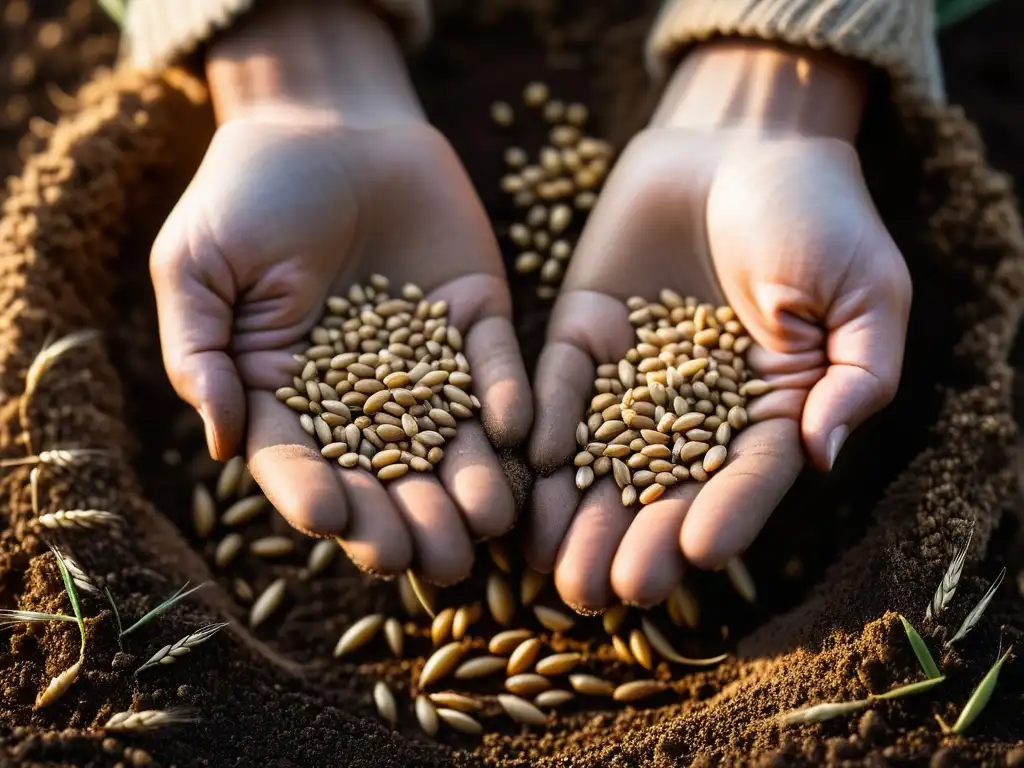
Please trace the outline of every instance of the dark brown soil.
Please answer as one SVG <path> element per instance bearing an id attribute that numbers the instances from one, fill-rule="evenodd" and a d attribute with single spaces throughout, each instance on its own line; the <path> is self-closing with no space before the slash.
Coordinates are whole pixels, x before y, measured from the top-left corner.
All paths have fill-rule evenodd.
<path id="1" fill-rule="evenodd" d="M 98 78 L 80 94 L 81 111 L 66 118 L 13 184 L 0 227 L 0 456 L 23 456 L 26 448 L 17 405 L 27 366 L 48 333 L 100 327 L 106 343 L 73 351 L 48 374 L 29 408 L 32 445 L 106 448 L 109 460 L 43 474 L 41 504 L 47 509 L 94 507 L 116 511 L 128 521 L 121 532 L 69 536 L 66 543 L 86 569 L 112 589 L 123 614 L 138 616 L 187 580 L 216 582 L 117 646 L 115 625 L 105 602 L 87 597 L 88 659 L 83 675 L 54 707 L 34 713 L 31 703 L 49 678 L 71 665 L 78 647 L 74 625 L 22 626 L 0 633 L 0 765 L 208 765 L 212 766 L 431 765 L 815 765 L 819 764 L 1006 765 L 1024 730 L 1020 695 L 1024 666 L 1011 659 L 988 708 L 966 738 L 942 738 L 933 716 L 953 720 L 1002 644 L 1019 640 L 1024 620 L 1016 587 L 1019 562 L 1015 446 L 1010 355 L 1024 298 L 1024 246 L 1008 181 L 987 169 L 975 131 L 959 112 L 909 102 L 872 115 L 862 141 L 866 171 L 880 207 L 914 274 L 915 300 L 903 385 L 897 402 L 856 436 L 832 477 L 803 476 L 748 556 L 762 599 L 750 611 L 711 574 L 700 579 L 708 631 L 686 640 L 692 653 L 733 642 L 737 657 L 715 669 L 678 677 L 672 692 L 641 707 L 570 707 L 547 732 L 522 731 L 500 718 L 487 718 L 488 736 L 425 740 L 405 707 L 399 732 L 390 733 L 373 719 L 369 690 L 382 677 L 405 692 L 419 667 L 377 650 L 337 662 L 329 654 L 343 627 L 369 610 L 401 611 L 393 586 L 369 581 L 339 559 L 327 575 L 306 584 L 292 579 L 286 607 L 255 632 L 244 630 L 248 605 L 233 594 L 233 579 L 245 578 L 258 592 L 279 575 L 295 576 L 311 544 L 268 517 L 245 532 L 294 534 L 300 550 L 271 567 L 246 557 L 221 574 L 210 569 L 212 545 L 192 535 L 188 510 L 192 481 L 215 477 L 194 418 L 175 400 L 161 371 L 145 255 L 156 229 L 201 156 L 212 127 L 200 84 L 178 74 L 158 81 L 124 72 Z M 448 3 L 433 50 L 416 65 L 428 110 L 461 153 L 499 228 L 510 214 L 497 192 L 501 150 L 512 140 L 531 148 L 539 135 L 503 132 L 488 122 L 487 106 L 495 97 L 514 100 L 525 81 L 542 77 L 563 97 L 585 100 L 597 117 L 595 132 L 621 141 L 641 126 L 652 94 L 640 68 L 641 43 L 653 3 L 508 2 Z M 1004 563 L 1011 571 L 981 625 L 956 649 L 938 658 L 949 679 L 935 692 L 878 707 L 864 715 L 781 732 L 772 716 L 794 706 L 879 692 L 920 675 L 894 612 L 909 616 L 937 649 Z M 0 607 L 67 611 L 51 556 L 31 529 L 27 468 L 0 473 Z M 110 739 L 98 728 L 115 711 L 192 706 L 201 722 L 173 731 Z M 947 626 L 924 624 L 922 610 L 971 521 L 975 544 Z M 134 677 L 132 672 L 158 648 L 207 622 L 231 619 L 233 627 L 179 663 Z M 545 316 L 528 283 L 516 281 L 521 332 L 528 359 L 538 350 Z M 586 647 L 590 668 L 620 681 L 636 674 L 600 652 L 592 622 L 571 633 L 566 647 Z M 983 114 L 992 79 L 980 75 L 967 92 Z M 1001 157 L 1011 162 L 1014 137 L 1006 133 Z M 409 644 L 416 655 L 427 648 L 421 637 Z M 461 588 L 463 596 L 481 592 L 476 582 Z"/>

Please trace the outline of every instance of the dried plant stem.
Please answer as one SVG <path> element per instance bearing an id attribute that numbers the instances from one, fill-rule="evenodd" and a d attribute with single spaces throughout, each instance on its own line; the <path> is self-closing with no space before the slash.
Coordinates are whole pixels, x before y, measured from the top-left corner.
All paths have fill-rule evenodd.
<path id="1" fill-rule="evenodd" d="M 77 623 L 77 619 L 73 616 L 32 611 L 25 611 L 4 609 L 0 611 L 0 628 L 2 628 L 20 623 L 42 622 L 49 621 L 57 621 Z"/>

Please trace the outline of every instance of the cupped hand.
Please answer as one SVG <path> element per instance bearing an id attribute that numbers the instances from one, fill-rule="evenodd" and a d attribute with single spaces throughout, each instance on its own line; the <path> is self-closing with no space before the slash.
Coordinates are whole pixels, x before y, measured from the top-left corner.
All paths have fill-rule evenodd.
<path id="1" fill-rule="evenodd" d="M 423 121 L 399 122 L 378 128 L 353 128 L 301 112 L 285 117 L 252 115 L 221 124 L 196 176 L 167 221 L 154 246 L 151 265 L 157 297 L 164 361 L 174 388 L 203 416 L 211 455 L 223 461 L 244 447 L 252 472 L 271 502 L 294 526 L 309 533 L 338 535 L 351 558 L 363 569 L 392 574 L 414 565 L 427 579 L 447 584 L 467 576 L 473 560 L 471 540 L 499 535 L 514 524 L 513 498 L 491 447 L 519 442 L 528 431 L 532 411 L 528 386 L 511 322 L 511 302 L 497 245 L 486 215 L 451 146 Z M 395 295 L 405 281 L 421 286 L 431 299 L 449 301 L 449 322 L 460 329 L 482 407 L 482 423 L 463 421 L 435 474 L 414 473 L 385 487 L 371 474 L 323 459 L 314 440 L 300 428 L 297 414 L 275 399 L 274 390 L 290 384 L 296 365 L 290 353 L 303 350 L 329 295 L 345 294 L 349 285 L 376 272 L 390 277 Z"/>
<path id="2" fill-rule="evenodd" d="M 530 446 L 531 464 L 548 475 L 536 484 L 531 505 L 526 556 L 534 569 L 553 573 L 561 598 L 577 608 L 599 610 L 617 599 L 636 605 L 656 605 L 681 580 L 686 564 L 716 569 L 749 546 L 804 466 L 805 454 L 818 469 L 829 469 L 849 432 L 892 399 L 899 381 L 911 291 L 907 267 L 871 202 L 853 145 L 843 138 L 776 130 L 712 130 L 678 126 L 669 116 L 632 140 L 613 171 L 577 247 L 555 308 L 534 381 L 536 422 Z M 729 461 L 704 484 L 689 481 L 670 488 L 659 500 L 641 508 L 626 508 L 610 475 L 581 494 L 574 485 L 574 431 L 592 395 L 595 364 L 618 361 L 636 342 L 623 301 L 634 294 L 654 301 L 663 287 L 713 303 L 731 305 L 754 341 L 747 362 L 774 389 L 749 404 L 750 425 L 729 443 Z"/>

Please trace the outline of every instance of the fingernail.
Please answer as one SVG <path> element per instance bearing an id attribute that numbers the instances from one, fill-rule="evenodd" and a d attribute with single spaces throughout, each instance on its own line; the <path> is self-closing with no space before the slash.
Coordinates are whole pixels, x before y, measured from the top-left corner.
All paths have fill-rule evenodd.
<path id="1" fill-rule="evenodd" d="M 205 438 L 207 443 L 209 455 L 216 460 L 217 456 L 216 449 L 216 440 L 213 425 L 205 413 L 203 407 L 196 410 L 203 421 L 204 425 Z"/>
<path id="2" fill-rule="evenodd" d="M 849 430 L 846 424 L 842 424 L 832 430 L 827 441 L 827 449 L 828 467 L 830 471 L 834 466 L 837 457 L 849 434 Z"/>

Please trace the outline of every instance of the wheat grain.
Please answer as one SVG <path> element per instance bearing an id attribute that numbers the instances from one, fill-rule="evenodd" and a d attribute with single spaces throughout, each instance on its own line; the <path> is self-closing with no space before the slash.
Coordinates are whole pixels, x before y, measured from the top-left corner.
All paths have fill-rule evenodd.
<path id="1" fill-rule="evenodd" d="M 435 616 L 434 608 L 435 590 L 431 587 L 420 580 L 412 570 L 408 570 L 405 575 L 407 582 L 423 611 L 433 619 Z"/>
<path id="2" fill-rule="evenodd" d="M 72 510 L 62 510 L 42 515 L 35 520 L 35 524 L 39 527 L 53 530 L 78 528 L 89 529 L 110 525 L 115 525 L 121 521 L 120 516 L 106 511 L 87 509 L 74 509 Z"/>
<path id="3" fill-rule="evenodd" d="M 274 558 L 283 556 L 291 553 L 294 549 L 294 542 L 291 538 L 283 536 L 268 536 L 253 540 L 250 544 L 250 552 L 257 556 L 265 558 Z"/>
<path id="4" fill-rule="evenodd" d="M 229 527 L 233 527 L 245 524 L 257 516 L 267 506 L 267 499 L 261 495 L 256 495 L 234 502 L 223 514 L 221 520 L 222 524 Z"/>
<path id="5" fill-rule="evenodd" d="M 46 688 L 36 698 L 33 708 L 37 710 L 48 706 L 57 700 L 68 690 L 78 677 L 85 659 L 81 655 L 78 660 L 69 668 L 52 679 Z"/>
<path id="6" fill-rule="evenodd" d="M 492 561 L 499 570 L 506 574 L 511 574 L 511 564 L 508 552 L 503 543 L 499 540 L 494 539 L 487 542 L 487 548 L 489 556 Z"/>
<path id="7" fill-rule="evenodd" d="M 537 620 L 547 629 L 553 632 L 566 632 L 572 628 L 575 624 L 575 620 L 570 616 L 564 613 L 548 607 L 538 605 L 533 608 Z"/>
<path id="8" fill-rule="evenodd" d="M 467 635 L 469 629 L 480 617 L 482 610 L 479 601 L 470 605 L 461 606 L 456 610 L 451 629 L 452 638 L 456 640 L 460 640 Z"/>
<path id="9" fill-rule="evenodd" d="M 620 702 L 631 702 L 650 697 L 668 690 L 668 685 L 664 682 L 653 680 L 638 680 L 626 683 L 615 688 L 612 694 L 613 700 Z"/>
<path id="10" fill-rule="evenodd" d="M 438 612 L 434 618 L 431 625 L 431 639 L 434 647 L 438 647 L 445 643 L 451 635 L 451 631 L 456 611 L 454 607 L 449 607 Z"/>
<path id="11" fill-rule="evenodd" d="M 139 732 L 181 724 L 197 722 L 192 710 L 185 708 L 173 708 L 165 710 L 144 710 L 137 712 L 125 711 L 114 714 L 103 726 L 105 730 L 117 732 Z"/>
<path id="12" fill-rule="evenodd" d="M 575 695 L 570 691 L 564 690 L 554 689 L 542 692 L 535 697 L 533 702 L 536 707 L 556 708 L 574 699 Z"/>
<path id="13" fill-rule="evenodd" d="M 618 659 L 624 664 L 631 665 L 636 662 L 628 643 L 619 636 L 616 635 L 611 638 L 614 651 Z"/>
<path id="14" fill-rule="evenodd" d="M 63 553 L 59 553 L 76 587 L 82 591 L 94 595 L 99 594 L 100 590 L 98 586 L 79 564 L 68 555 Z"/>
<path id="15" fill-rule="evenodd" d="M 679 584 L 673 590 L 669 597 L 667 604 L 667 609 L 670 619 L 677 625 L 696 629 L 699 625 L 700 606 L 696 595 L 684 584 Z"/>
<path id="16" fill-rule="evenodd" d="M 961 550 L 955 554 L 938 586 L 931 602 L 926 609 L 925 620 L 931 620 L 940 615 L 952 599 L 956 591 L 963 569 L 973 535 L 973 523 L 967 539 Z"/>
<path id="17" fill-rule="evenodd" d="M 215 493 L 217 501 L 223 502 L 236 494 L 246 469 L 244 457 L 235 455 L 224 464 L 218 477 L 216 484 Z"/>
<path id="18" fill-rule="evenodd" d="M 207 641 L 228 624 L 224 622 L 211 624 L 205 626 L 180 639 L 173 644 L 165 646 L 158 651 L 146 662 L 136 670 L 135 675 L 151 667 L 173 663 L 179 658 L 189 653 L 195 648 Z"/>
<path id="19" fill-rule="evenodd" d="M 611 682 L 590 674 L 575 674 L 568 677 L 570 684 L 576 692 L 587 695 L 611 696 L 616 688 Z"/>
<path id="20" fill-rule="evenodd" d="M 635 629 L 630 632 L 629 641 L 629 648 L 633 656 L 640 665 L 648 670 L 653 669 L 654 665 L 653 653 L 649 642 L 645 634 L 641 630 Z"/>
<path id="21" fill-rule="evenodd" d="M 281 607 L 286 593 L 287 582 L 285 578 L 278 578 L 267 587 L 254 602 L 250 610 L 249 619 L 249 628 L 255 628 L 263 623 Z"/>
<path id="22" fill-rule="evenodd" d="M 541 675 L 533 673 L 522 673 L 505 678 L 505 686 L 507 690 L 514 694 L 525 696 L 531 696 L 551 688 L 552 684 L 549 679 Z"/>
<path id="23" fill-rule="evenodd" d="M 349 627 L 340 637 L 333 652 L 334 658 L 339 658 L 363 647 L 374 637 L 379 629 L 384 625 L 385 619 L 384 614 L 371 614 L 361 618 Z"/>
<path id="24" fill-rule="evenodd" d="M 504 626 L 510 626 L 515 613 L 515 601 L 507 582 L 499 572 L 495 571 L 488 575 L 486 587 L 486 598 L 489 611 L 496 622 Z"/>
<path id="25" fill-rule="evenodd" d="M 506 665 L 506 672 L 508 676 L 513 676 L 527 671 L 533 664 L 539 652 L 541 645 L 541 640 L 538 638 L 530 638 L 519 644 L 511 654 Z"/>
<path id="26" fill-rule="evenodd" d="M 561 675 L 567 673 L 576 667 L 582 659 L 582 654 L 575 652 L 564 652 L 553 654 L 538 661 L 535 666 L 535 670 L 537 673 L 548 677 Z"/>
<path id="27" fill-rule="evenodd" d="M 492 654 L 499 655 L 507 655 L 514 651 L 523 641 L 533 636 L 532 630 L 522 629 L 504 630 L 492 637 L 488 644 L 488 649 Z"/>
<path id="28" fill-rule="evenodd" d="M 779 716 L 779 723 L 785 726 L 799 724 L 819 723 L 857 711 L 864 708 L 871 703 L 868 699 L 849 702 L 832 702 L 820 704 L 792 711 Z"/>
<path id="29" fill-rule="evenodd" d="M 733 557 L 728 560 L 725 567 L 726 573 L 730 582 L 739 595 L 745 600 L 750 603 L 756 602 L 756 588 L 753 580 L 749 572 L 741 559 L 737 557 Z"/>
<path id="30" fill-rule="evenodd" d="M 448 726 L 460 732 L 473 735 L 481 733 L 483 729 L 481 724 L 477 720 L 462 712 L 455 710 L 444 708 L 436 708 L 436 715 Z"/>
<path id="31" fill-rule="evenodd" d="M 506 665 L 505 659 L 497 656 L 485 656 L 478 657 L 465 661 L 456 668 L 453 675 L 458 679 L 471 679 L 488 676 L 496 673 L 505 669 Z"/>
<path id="32" fill-rule="evenodd" d="M 421 690 L 446 676 L 453 671 L 468 648 L 460 642 L 451 642 L 434 652 L 427 660 L 421 672 L 417 686 Z"/>
<path id="33" fill-rule="evenodd" d="M 520 590 L 520 603 L 525 607 L 530 606 L 541 592 L 547 581 L 547 576 L 526 566 L 523 572 L 521 579 Z"/>
<path id="34" fill-rule="evenodd" d="M 506 694 L 498 694 L 497 698 L 500 705 L 511 718 L 517 722 L 529 725 L 543 726 L 547 724 L 547 717 L 537 706 L 518 696 Z"/>
<path id="35" fill-rule="evenodd" d="M 200 483 L 194 486 L 192 500 L 192 514 L 193 528 L 197 536 L 204 539 L 211 534 L 216 524 L 216 511 L 214 499 L 205 486 Z"/>
<path id="36" fill-rule="evenodd" d="M 432 738 L 436 736 L 439 729 L 439 720 L 436 709 L 429 699 L 425 696 L 421 694 L 415 699 L 414 709 L 417 720 L 421 728 L 428 736 Z"/>
<path id="37" fill-rule="evenodd" d="M 400 622 L 393 618 L 387 618 L 383 626 L 383 631 L 387 643 L 394 656 L 397 658 L 402 658 L 404 647 L 404 632 Z"/>
<path id="38" fill-rule="evenodd" d="M 224 568 L 235 558 L 242 547 L 244 540 L 240 534 L 236 533 L 230 533 L 223 538 L 218 544 L 215 550 L 214 561 L 217 567 Z"/>
<path id="39" fill-rule="evenodd" d="M 628 614 L 628 607 L 620 604 L 607 609 L 602 616 L 602 625 L 605 632 L 610 635 L 614 635 L 624 622 Z"/>
<path id="40" fill-rule="evenodd" d="M 373 692 L 373 698 L 378 711 L 381 717 L 390 725 L 392 729 L 396 728 L 398 723 L 398 710 L 396 701 L 394 695 L 385 683 L 381 682 L 377 682 L 374 687 Z"/>
<path id="41" fill-rule="evenodd" d="M 438 706 L 465 712 L 475 712 L 481 710 L 483 705 L 480 701 L 470 696 L 456 692 L 450 691 L 433 693 L 428 696 L 432 703 Z"/>
<path id="42" fill-rule="evenodd" d="M 322 573 L 330 566 L 334 559 L 339 548 L 336 542 L 330 539 L 322 539 L 315 544 L 310 551 L 305 570 L 305 575 L 307 578 L 316 576 Z"/>

